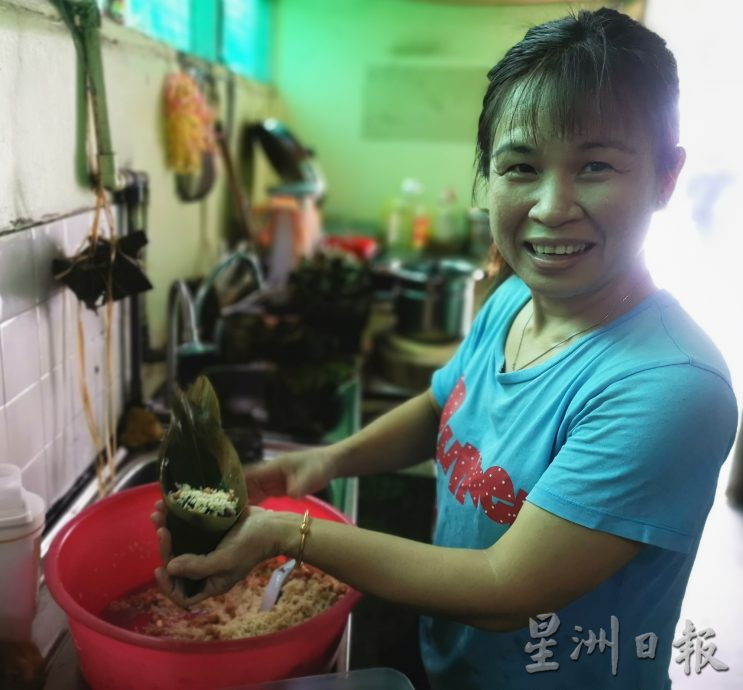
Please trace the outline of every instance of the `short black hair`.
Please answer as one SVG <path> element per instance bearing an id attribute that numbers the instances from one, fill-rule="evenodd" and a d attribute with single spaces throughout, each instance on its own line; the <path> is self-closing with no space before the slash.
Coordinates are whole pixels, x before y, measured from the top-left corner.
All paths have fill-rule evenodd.
<path id="1" fill-rule="evenodd" d="M 508 110 L 514 126 L 517 122 L 532 134 L 537 131 L 537 121 L 545 112 L 554 123 L 555 131 L 563 135 L 578 133 L 591 119 L 608 114 L 612 117 L 634 117 L 646 127 L 655 148 L 656 168 L 660 174 L 670 171 L 676 164 L 679 133 L 679 84 L 676 60 L 662 38 L 630 17 L 611 9 L 603 8 L 596 11 L 583 11 L 533 27 L 488 73 L 489 84 L 484 97 L 478 128 L 474 193 L 480 183 L 489 179 L 494 133 Z"/>

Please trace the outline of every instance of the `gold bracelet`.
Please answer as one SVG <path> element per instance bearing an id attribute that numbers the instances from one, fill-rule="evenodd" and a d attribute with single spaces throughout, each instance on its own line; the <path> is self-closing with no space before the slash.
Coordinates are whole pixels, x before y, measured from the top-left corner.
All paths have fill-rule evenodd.
<path id="1" fill-rule="evenodd" d="M 305 510 L 302 521 L 299 527 L 300 535 L 300 542 L 297 557 L 297 568 L 301 568 L 303 565 L 305 544 L 307 536 L 310 532 L 311 520 L 309 510 Z"/>

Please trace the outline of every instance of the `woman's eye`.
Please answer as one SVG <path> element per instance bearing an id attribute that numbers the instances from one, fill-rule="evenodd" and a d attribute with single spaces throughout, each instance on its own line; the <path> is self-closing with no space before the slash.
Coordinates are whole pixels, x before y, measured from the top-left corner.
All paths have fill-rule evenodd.
<path id="1" fill-rule="evenodd" d="M 593 161 L 586 164 L 583 169 L 588 172 L 593 173 L 599 173 L 608 171 L 613 170 L 612 166 L 605 162 L 597 161 Z"/>
<path id="2" fill-rule="evenodd" d="M 514 174 L 519 175 L 525 175 L 534 174 L 536 171 L 534 167 L 528 164 L 522 164 L 510 165 L 506 170 L 506 173 Z"/>

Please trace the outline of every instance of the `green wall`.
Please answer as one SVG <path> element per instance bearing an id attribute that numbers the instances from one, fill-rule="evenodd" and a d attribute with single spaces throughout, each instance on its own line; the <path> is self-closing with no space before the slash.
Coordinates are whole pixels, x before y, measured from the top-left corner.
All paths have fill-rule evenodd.
<path id="1" fill-rule="evenodd" d="M 473 174 L 474 140 L 487 71 L 530 26 L 567 13 L 569 4 L 496 7 L 425 3 L 412 0 L 283 0 L 279 1 L 275 74 L 290 126 L 301 140 L 313 148 L 330 185 L 325 214 L 378 222 L 383 204 L 398 190 L 402 177 L 415 176 L 425 184 L 427 201 L 434 203 L 442 187 L 453 186 L 462 202 L 469 205 Z"/>

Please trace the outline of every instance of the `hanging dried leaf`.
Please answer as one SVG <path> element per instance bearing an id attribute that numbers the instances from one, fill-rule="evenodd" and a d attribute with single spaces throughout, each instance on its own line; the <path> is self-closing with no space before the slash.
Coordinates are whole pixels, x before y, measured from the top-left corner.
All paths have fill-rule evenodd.
<path id="1" fill-rule="evenodd" d="M 101 237 L 91 237 L 84 248 L 73 257 L 53 260 L 52 269 L 54 276 L 72 290 L 81 302 L 94 311 L 106 302 L 110 282 L 111 292 L 111 299 L 115 301 L 152 289 L 152 285 L 137 263 L 137 255 L 147 242 L 146 233 L 139 231 L 118 239 L 111 240 Z"/>

